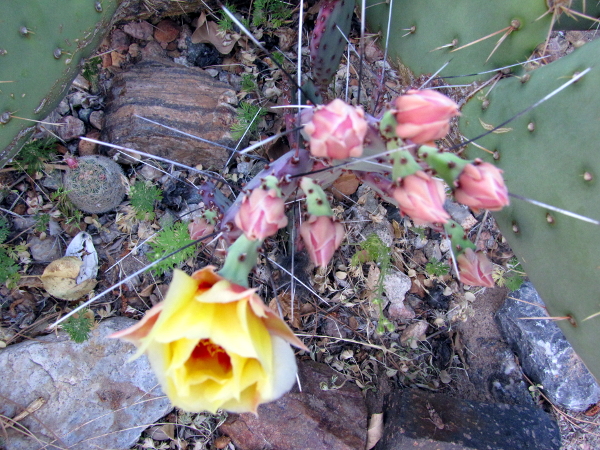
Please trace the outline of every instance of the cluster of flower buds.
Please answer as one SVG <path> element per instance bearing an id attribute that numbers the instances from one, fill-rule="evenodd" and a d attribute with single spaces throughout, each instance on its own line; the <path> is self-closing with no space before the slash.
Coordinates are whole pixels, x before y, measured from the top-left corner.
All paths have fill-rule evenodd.
<path id="1" fill-rule="evenodd" d="M 451 190 L 456 201 L 468 206 L 477 213 L 480 209 L 499 210 L 509 203 L 508 193 L 500 170 L 493 165 L 480 160 L 466 161 L 452 153 L 439 150 L 434 141 L 442 138 L 449 133 L 451 119 L 460 114 L 456 102 L 434 90 L 409 90 L 406 94 L 398 97 L 378 123 L 379 141 L 366 137 L 375 121 L 369 121 L 360 107 L 354 107 L 339 100 L 315 108 L 304 127 L 304 133 L 313 156 L 324 160 L 379 157 L 379 161 L 388 161 L 392 165 L 387 169 L 376 170 L 377 176 L 356 170 L 357 176 L 373 186 L 386 199 L 396 204 L 402 214 L 408 216 L 418 225 L 443 225 L 450 222 L 450 216 L 443 206 L 446 200 L 446 186 Z M 463 281 L 467 284 L 491 285 L 491 264 L 484 255 L 465 247 L 455 255 L 459 269 L 464 274 Z M 362 162 L 355 162 L 350 168 L 359 167 Z M 317 223 L 316 219 L 310 219 L 307 223 Z M 371 183 L 377 179 L 376 187 Z"/>

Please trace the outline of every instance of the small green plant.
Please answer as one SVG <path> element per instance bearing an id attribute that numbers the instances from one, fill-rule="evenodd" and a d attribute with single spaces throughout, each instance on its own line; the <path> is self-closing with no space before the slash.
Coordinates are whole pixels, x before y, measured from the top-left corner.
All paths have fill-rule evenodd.
<path id="1" fill-rule="evenodd" d="M 226 32 L 231 32 L 235 31 L 234 21 L 224 12 L 222 12 L 221 17 L 218 22 L 219 29 Z M 239 16 L 235 13 L 237 13 L 237 7 L 234 5 L 229 3 L 225 3 L 225 7 L 233 14 Z M 245 18 L 239 18 L 240 22 L 247 28 L 251 25 L 249 19 Z"/>
<path id="2" fill-rule="evenodd" d="M 136 217 L 140 220 L 153 220 L 155 216 L 154 211 L 154 205 L 162 199 L 162 195 L 160 189 L 156 186 L 150 184 L 140 180 L 139 180 L 131 187 L 130 194 L 130 198 L 131 204 L 136 213 Z"/>
<path id="3" fill-rule="evenodd" d="M 0 244 L 4 242 L 7 238 L 10 232 L 9 227 L 8 221 L 5 217 L 1 216 L 0 217 Z"/>
<path id="4" fill-rule="evenodd" d="M 6 245 L 0 245 L 0 283 L 5 284 L 9 288 L 15 287 L 20 277 L 19 272 L 19 267 L 16 263 L 14 257 L 15 257 L 14 252 L 10 252 Z M 0 244 L 3 244 L 6 240 L 10 232 L 8 222 L 6 218 L 0 216 Z"/>
<path id="5" fill-rule="evenodd" d="M 378 306 L 379 310 L 379 321 L 376 329 L 378 333 L 383 334 L 387 328 L 390 333 L 396 327 L 383 315 L 383 302 L 382 297 L 384 286 L 384 282 L 385 278 L 389 272 L 391 265 L 391 258 L 389 249 L 377 234 L 373 233 L 360 245 L 361 250 L 353 255 L 351 260 L 351 264 L 356 267 L 360 264 L 372 261 L 378 265 L 380 272 L 376 288 L 375 296 L 371 303 Z"/>
<path id="6" fill-rule="evenodd" d="M 56 202 L 56 207 L 63 217 L 67 223 L 72 223 L 79 224 L 83 216 L 82 212 L 72 203 L 68 196 L 69 192 L 65 188 L 61 187 L 49 196 L 52 201 Z"/>
<path id="7" fill-rule="evenodd" d="M 55 148 L 55 139 L 34 139 L 23 146 L 17 157 L 15 157 L 15 164 L 31 176 L 35 176 L 36 172 L 41 172 L 44 168 L 44 164 L 56 153 Z"/>
<path id="8" fill-rule="evenodd" d="M 37 214 L 34 218 L 36 222 L 34 230 L 41 233 L 46 231 L 51 217 L 49 214 L 45 213 L 40 213 L 42 214 Z"/>
<path id="9" fill-rule="evenodd" d="M 271 58 L 276 62 L 281 65 L 283 65 L 285 58 L 284 54 L 280 52 L 274 52 L 271 54 Z"/>
<path id="10" fill-rule="evenodd" d="M 87 60 L 83 68 L 82 72 L 82 76 L 90 83 L 92 92 L 95 92 L 98 87 L 98 76 L 101 66 L 102 60 L 98 55 Z"/>
<path id="11" fill-rule="evenodd" d="M 260 118 L 266 115 L 268 111 L 260 106 L 252 103 L 241 101 L 237 111 L 237 122 L 231 127 L 232 138 L 235 140 L 239 140 L 246 136 L 253 136 L 257 131 Z"/>
<path id="12" fill-rule="evenodd" d="M 496 267 L 492 275 L 495 281 L 498 286 L 504 286 L 511 291 L 519 289 L 524 281 L 526 274 L 516 257 L 513 257 L 507 264 L 506 269 L 500 267 Z"/>
<path id="13" fill-rule="evenodd" d="M 158 233 L 150 244 L 152 250 L 148 255 L 149 261 L 155 261 L 166 255 L 178 250 L 194 242 L 190 237 L 186 223 L 178 222 L 169 227 L 164 229 Z M 157 264 L 151 269 L 156 275 L 160 276 L 183 263 L 187 259 L 193 256 L 195 251 L 195 246 L 189 246 Z"/>
<path id="14" fill-rule="evenodd" d="M 425 269 L 427 273 L 431 276 L 439 277 L 448 274 L 450 269 L 448 265 L 442 262 L 437 260 L 436 258 L 432 258 L 431 261 L 426 264 Z"/>
<path id="15" fill-rule="evenodd" d="M 94 312 L 87 308 L 85 308 L 67 319 L 62 326 L 72 340 L 77 343 L 82 343 L 88 339 L 89 339 L 89 335 L 95 323 L 94 318 Z"/>
<path id="16" fill-rule="evenodd" d="M 280 0 L 255 0 L 253 9 L 252 20 L 252 25 L 257 28 L 262 26 L 275 29 L 281 27 L 285 21 L 291 17 L 293 11 L 288 4 Z"/>
<path id="17" fill-rule="evenodd" d="M 253 92 L 257 90 L 258 88 L 254 75 L 250 73 L 244 73 L 241 77 L 241 87 L 242 91 L 247 92 Z"/>

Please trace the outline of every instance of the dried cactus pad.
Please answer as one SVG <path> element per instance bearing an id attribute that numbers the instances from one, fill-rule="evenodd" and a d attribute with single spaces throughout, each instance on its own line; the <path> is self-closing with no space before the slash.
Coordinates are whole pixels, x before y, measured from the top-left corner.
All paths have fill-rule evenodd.
<path id="1" fill-rule="evenodd" d="M 92 213 L 103 213 L 111 210 L 120 204 L 126 193 L 126 188 L 122 178 L 123 172 L 120 166 L 110 158 L 98 155 L 91 155 L 78 158 L 78 168 L 70 169 L 65 173 L 64 181 L 65 188 L 68 192 L 68 196 L 75 206 L 85 212 Z"/>

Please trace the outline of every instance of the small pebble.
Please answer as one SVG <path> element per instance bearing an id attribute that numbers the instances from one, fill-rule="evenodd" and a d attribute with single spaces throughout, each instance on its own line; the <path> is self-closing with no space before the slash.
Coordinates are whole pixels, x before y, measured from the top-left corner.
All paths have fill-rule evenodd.
<path id="1" fill-rule="evenodd" d="M 59 137 L 65 141 L 69 141 L 74 139 L 85 134 L 85 126 L 84 122 L 77 118 L 69 115 L 62 118 L 58 122 L 63 125 L 58 127 L 58 133 Z"/>
<path id="2" fill-rule="evenodd" d="M 94 111 L 90 114 L 89 119 L 89 121 L 92 126 L 99 130 L 102 130 L 103 125 L 104 121 L 104 112 L 102 111 Z"/>
<path id="3" fill-rule="evenodd" d="M 145 21 L 138 22 L 129 23 L 123 26 L 123 31 L 134 38 L 147 41 L 151 39 L 154 31 L 154 27 L 149 23 Z"/>

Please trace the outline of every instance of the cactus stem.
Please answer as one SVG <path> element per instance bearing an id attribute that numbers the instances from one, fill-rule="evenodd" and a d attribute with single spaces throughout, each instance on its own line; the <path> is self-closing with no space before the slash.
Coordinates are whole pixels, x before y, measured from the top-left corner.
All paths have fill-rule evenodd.
<path id="1" fill-rule="evenodd" d="M 232 282 L 247 287 L 248 285 L 248 275 L 256 263 L 258 255 L 258 248 L 262 245 L 263 241 L 259 239 L 253 240 L 248 239 L 243 233 L 229 248 L 225 263 L 223 267 L 218 273 Z"/>

